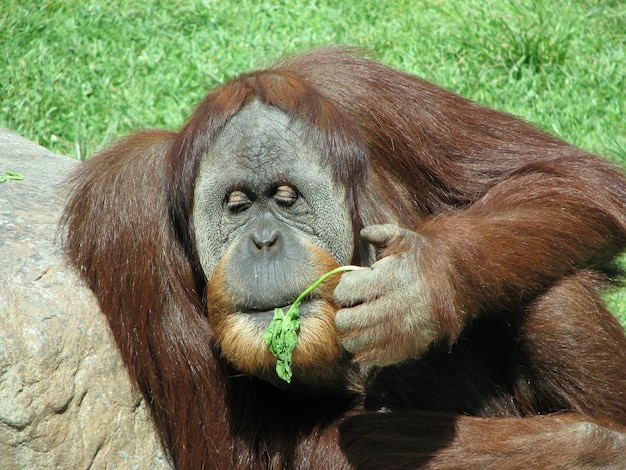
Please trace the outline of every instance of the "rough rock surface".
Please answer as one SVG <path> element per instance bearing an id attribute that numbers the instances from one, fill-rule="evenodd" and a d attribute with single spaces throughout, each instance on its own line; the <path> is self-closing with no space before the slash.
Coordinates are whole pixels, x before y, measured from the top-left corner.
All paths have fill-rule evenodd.
<path id="1" fill-rule="evenodd" d="M 61 250 L 57 222 L 64 203 L 61 184 L 77 162 L 55 154 L 6 130 L 0 129 L 0 175 L 6 170 L 18 171 L 25 180 L 0 182 L 0 469 L 163 469 L 170 468 L 142 397 L 131 384 L 106 324 L 91 293 L 64 262 Z"/>

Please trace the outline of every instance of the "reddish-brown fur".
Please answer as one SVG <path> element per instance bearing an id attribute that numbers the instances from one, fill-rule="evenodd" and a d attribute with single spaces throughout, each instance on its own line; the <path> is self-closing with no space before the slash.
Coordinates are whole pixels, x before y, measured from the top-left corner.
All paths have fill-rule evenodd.
<path id="1" fill-rule="evenodd" d="M 177 468 L 293 468 L 297 469 L 342 468 L 577 468 L 624 465 L 626 413 L 626 340 L 620 326 L 597 297 L 613 258 L 626 247 L 626 179 L 609 164 L 504 113 L 484 108 L 424 81 L 332 47 L 312 52 L 264 71 L 243 75 L 209 93 L 180 133 L 148 131 L 123 140 L 84 164 L 74 178 L 75 192 L 66 210 L 69 255 L 99 299 L 129 371 L 151 404 L 159 430 Z M 220 358 L 204 303 L 205 283 L 195 252 L 190 216 L 198 161 L 229 118 L 254 97 L 316 127 L 322 135 L 320 145 L 337 181 L 347 186 L 356 240 L 361 226 L 391 222 L 422 233 L 428 242 L 420 256 L 434 296 L 433 309 L 444 339 L 419 360 L 386 369 L 363 385 L 362 397 L 299 396 L 282 392 L 257 379 L 240 375 Z M 367 248 L 357 245 L 354 262 L 369 263 Z"/>

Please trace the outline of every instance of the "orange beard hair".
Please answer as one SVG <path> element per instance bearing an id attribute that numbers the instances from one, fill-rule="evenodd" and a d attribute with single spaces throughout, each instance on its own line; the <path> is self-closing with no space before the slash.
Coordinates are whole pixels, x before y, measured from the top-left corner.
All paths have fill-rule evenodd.
<path id="1" fill-rule="evenodd" d="M 265 330 L 251 320 L 250 314 L 235 311 L 235 300 L 224 282 L 224 268 L 227 264 L 228 254 L 219 263 L 207 286 L 207 300 L 210 326 L 223 356 L 241 372 L 262 376 L 275 373 L 276 359 L 269 351 L 263 336 Z M 331 376 L 336 362 L 341 353 L 335 322 L 335 314 L 338 308 L 334 301 L 333 293 L 340 276 L 332 276 L 315 290 L 315 300 L 307 304 L 306 313 L 302 315 L 297 344 L 292 357 L 292 365 L 295 377 L 322 380 Z M 311 269 L 314 280 L 338 266 L 337 262 L 325 251 L 311 244 L 307 245 L 315 260 Z"/>

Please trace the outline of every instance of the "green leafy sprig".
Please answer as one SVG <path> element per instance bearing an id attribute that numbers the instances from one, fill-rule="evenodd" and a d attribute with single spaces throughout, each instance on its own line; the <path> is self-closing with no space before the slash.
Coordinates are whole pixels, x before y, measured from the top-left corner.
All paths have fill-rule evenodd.
<path id="1" fill-rule="evenodd" d="M 267 344 L 269 350 L 277 359 L 276 370 L 278 377 L 290 384 L 292 375 L 291 364 L 292 366 L 292 353 L 296 346 L 298 339 L 297 335 L 300 325 L 300 317 L 299 306 L 303 299 L 315 289 L 323 282 L 331 276 L 339 273 L 361 269 L 361 266 L 347 266 L 341 266 L 326 273 L 300 294 L 285 315 L 281 308 L 274 308 L 274 316 L 264 334 L 264 338 Z"/>
<path id="2" fill-rule="evenodd" d="M 24 179 L 23 175 L 18 172 L 9 170 L 6 170 L 1 173 L 0 174 L 0 183 L 2 183 L 9 180 L 22 180 Z"/>

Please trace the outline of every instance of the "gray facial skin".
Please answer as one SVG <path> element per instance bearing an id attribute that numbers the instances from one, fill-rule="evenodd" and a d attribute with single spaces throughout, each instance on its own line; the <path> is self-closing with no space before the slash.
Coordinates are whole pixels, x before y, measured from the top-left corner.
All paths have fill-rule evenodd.
<path id="1" fill-rule="evenodd" d="M 219 262 L 228 263 L 224 279 L 242 309 L 266 310 L 291 302 L 311 281 L 312 245 L 327 251 L 340 264 L 350 263 L 353 250 L 352 226 L 345 200 L 345 189 L 334 183 L 329 166 L 321 166 L 321 155 L 313 137 L 315 131 L 302 122 L 292 120 L 278 109 L 253 101 L 231 119 L 217 137 L 201 160 L 195 190 L 193 222 L 199 259 L 207 279 L 211 278 Z"/>

